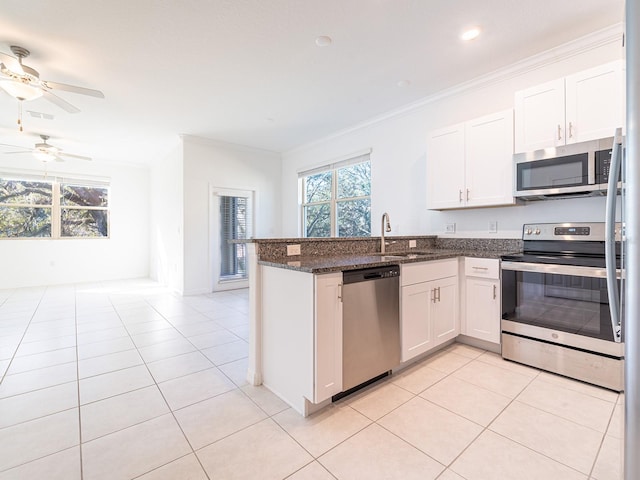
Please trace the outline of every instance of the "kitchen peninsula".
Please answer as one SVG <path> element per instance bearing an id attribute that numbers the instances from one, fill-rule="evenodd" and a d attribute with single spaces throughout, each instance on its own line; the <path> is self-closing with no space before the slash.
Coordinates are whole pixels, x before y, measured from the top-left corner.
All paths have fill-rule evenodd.
<path id="1" fill-rule="evenodd" d="M 342 315 L 343 272 L 373 267 L 400 265 L 399 285 L 401 360 L 393 370 L 415 361 L 473 331 L 465 320 L 465 264 L 486 276 L 483 281 L 499 282 L 498 266 L 500 255 L 522 250 L 521 240 L 511 239 L 438 238 L 434 236 L 412 236 L 408 237 L 387 237 L 386 254 L 380 254 L 380 238 L 319 238 L 257 239 L 247 243 L 250 266 L 250 326 L 248 380 L 253 385 L 263 384 L 304 416 L 308 415 L 330 403 L 333 396 L 343 391 L 342 384 L 343 325 Z M 499 349 L 499 337 L 493 334 L 485 338 L 481 335 L 470 335 L 470 340 L 495 351 Z M 497 333 L 499 326 L 499 297 L 491 299 L 489 322 Z"/>

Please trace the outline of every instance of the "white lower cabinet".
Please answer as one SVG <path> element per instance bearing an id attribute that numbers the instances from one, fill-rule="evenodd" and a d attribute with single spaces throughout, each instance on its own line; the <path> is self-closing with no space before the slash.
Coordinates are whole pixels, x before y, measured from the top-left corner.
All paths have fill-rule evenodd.
<path id="1" fill-rule="evenodd" d="M 313 403 L 319 403 L 342 391 L 342 351 L 343 345 L 342 302 L 340 298 L 343 276 L 341 272 L 332 274 L 314 275 L 315 291 L 314 340 L 314 394 Z"/>
<path id="2" fill-rule="evenodd" d="M 262 371 L 263 383 L 305 417 L 313 411 L 313 405 L 329 399 L 335 394 L 342 391 L 342 303 L 340 297 L 342 272 L 318 275 L 273 267 L 261 266 L 262 278 L 261 286 L 262 308 Z"/>
<path id="3" fill-rule="evenodd" d="M 465 321 L 462 333 L 467 336 L 494 343 L 500 343 L 500 328 L 501 306 L 499 270 L 499 259 L 490 259 L 472 258 L 466 257 L 465 262 Z"/>
<path id="4" fill-rule="evenodd" d="M 401 265 L 401 361 L 404 362 L 414 357 L 430 350 L 448 340 L 455 338 L 459 332 L 458 303 L 458 259 L 448 259 L 428 262 Z"/>

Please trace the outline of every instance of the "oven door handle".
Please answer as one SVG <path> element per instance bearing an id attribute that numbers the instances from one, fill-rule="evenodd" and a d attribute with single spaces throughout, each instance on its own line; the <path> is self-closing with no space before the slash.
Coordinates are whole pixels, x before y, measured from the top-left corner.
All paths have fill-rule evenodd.
<path id="1" fill-rule="evenodd" d="M 532 263 L 522 262 L 516 262 L 502 261 L 501 266 L 502 270 L 520 271 L 524 272 L 543 273 L 562 275 L 587 277 L 596 278 L 607 278 L 606 268 L 565 265 Z M 616 276 L 619 280 L 622 274 L 621 269 L 616 269 Z"/>

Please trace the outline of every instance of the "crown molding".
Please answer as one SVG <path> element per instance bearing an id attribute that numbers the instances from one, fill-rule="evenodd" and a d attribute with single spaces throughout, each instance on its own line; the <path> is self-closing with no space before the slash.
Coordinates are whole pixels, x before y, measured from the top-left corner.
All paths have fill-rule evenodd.
<path id="1" fill-rule="evenodd" d="M 434 102 L 466 92 L 480 89 L 527 73 L 612 43 L 621 42 L 624 29 L 622 22 L 613 25 L 544 51 L 489 73 L 440 91 L 417 101 L 379 115 L 321 138 L 293 148 L 282 153 L 287 154 L 294 153 L 308 149 L 328 141 L 362 129 L 392 118 L 410 113 Z"/>

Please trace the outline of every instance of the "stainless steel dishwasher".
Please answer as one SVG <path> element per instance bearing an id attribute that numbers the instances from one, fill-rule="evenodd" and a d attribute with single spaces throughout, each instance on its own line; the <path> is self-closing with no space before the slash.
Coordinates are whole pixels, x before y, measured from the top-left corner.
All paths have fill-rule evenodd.
<path id="1" fill-rule="evenodd" d="M 348 394 L 351 389 L 387 373 L 400 363 L 399 306 L 399 281 L 400 269 L 398 265 L 394 265 L 343 272 L 343 392 L 340 396 Z"/>

